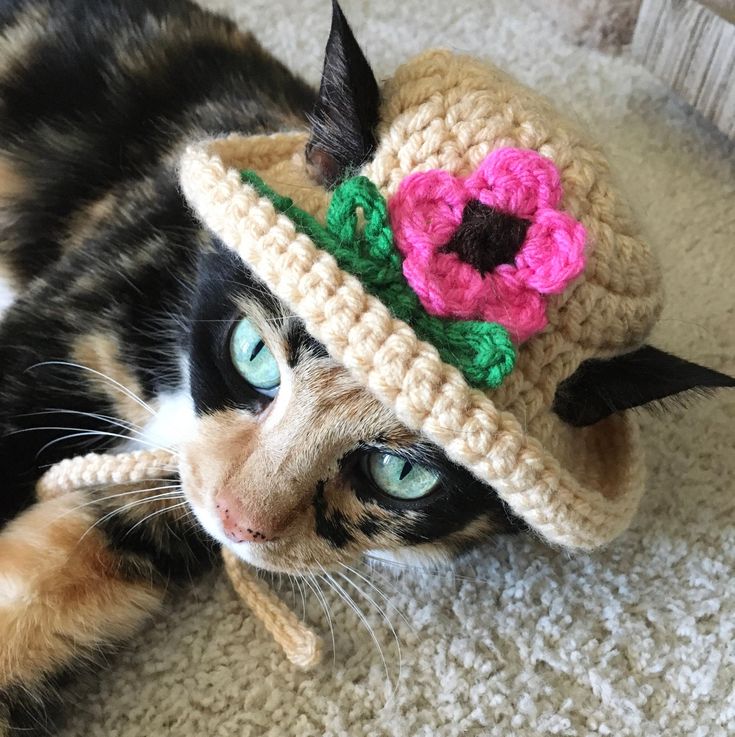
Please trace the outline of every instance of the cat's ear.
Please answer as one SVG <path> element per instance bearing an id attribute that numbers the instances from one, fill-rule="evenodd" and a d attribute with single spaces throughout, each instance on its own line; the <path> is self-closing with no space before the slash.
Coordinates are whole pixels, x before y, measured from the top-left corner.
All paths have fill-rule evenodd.
<path id="1" fill-rule="evenodd" d="M 332 26 L 326 48 L 323 72 L 317 101 L 311 117 L 312 131 L 306 150 L 306 157 L 313 177 L 325 186 L 333 186 L 352 170 L 359 168 L 370 156 L 376 146 L 375 131 L 378 120 L 380 96 L 377 82 L 371 69 L 351 30 L 337 1 L 333 0 Z"/>
<path id="2" fill-rule="evenodd" d="M 688 391 L 705 393 L 719 387 L 735 387 L 735 379 L 721 373 L 688 361 L 650 346 L 646 345 L 634 351 L 608 359 L 593 359 L 583 362 L 574 374 L 559 385 L 556 394 L 553 409 L 560 418 L 574 426 L 585 426 L 593 424 L 616 412 L 667 399 Z"/>

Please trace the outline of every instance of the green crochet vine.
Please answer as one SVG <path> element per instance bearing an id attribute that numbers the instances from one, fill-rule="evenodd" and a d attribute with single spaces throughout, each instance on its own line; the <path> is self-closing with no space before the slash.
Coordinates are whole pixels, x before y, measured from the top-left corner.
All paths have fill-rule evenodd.
<path id="1" fill-rule="evenodd" d="M 471 385 L 483 388 L 497 388 L 514 367 L 516 351 L 505 328 L 499 324 L 477 321 L 455 321 L 428 315 L 403 275 L 401 253 L 395 248 L 386 202 L 372 181 L 362 176 L 347 179 L 335 189 L 328 211 L 326 227 L 309 214 L 296 206 L 292 199 L 280 195 L 269 187 L 253 170 L 241 171 L 242 181 L 270 200 L 276 209 L 291 220 L 298 231 L 304 233 L 318 246 L 331 254 L 341 268 L 358 278 L 369 293 L 379 298 L 390 309 L 394 316 L 410 325 L 419 338 L 434 345 L 443 361 L 457 367 Z M 359 227 L 358 211 L 362 212 L 364 223 Z"/>

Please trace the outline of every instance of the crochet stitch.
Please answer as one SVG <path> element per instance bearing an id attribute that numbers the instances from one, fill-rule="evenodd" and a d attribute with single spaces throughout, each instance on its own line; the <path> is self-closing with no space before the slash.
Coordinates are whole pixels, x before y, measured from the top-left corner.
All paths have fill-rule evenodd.
<path id="1" fill-rule="evenodd" d="M 401 265 L 402 260 L 393 245 L 393 236 L 388 220 L 386 204 L 373 183 L 365 177 L 356 177 L 347 180 L 335 190 L 327 215 L 327 229 L 314 218 L 294 205 L 293 200 L 279 196 L 252 171 L 242 171 L 242 179 L 268 198 L 280 212 L 287 213 L 298 229 L 334 256 L 339 266 L 360 279 L 370 293 L 380 297 L 397 317 L 413 325 L 417 335 L 435 345 L 443 360 L 458 367 L 472 385 L 484 387 L 497 388 L 515 364 L 515 351 L 507 332 L 500 324 L 489 322 L 440 320 L 424 312 L 415 293 L 407 285 Z M 358 234 L 358 207 L 366 220 L 362 234 Z"/>
<path id="2" fill-rule="evenodd" d="M 435 315 L 465 319 L 480 319 L 505 325 L 516 343 L 524 342 L 547 324 L 544 295 L 561 293 L 584 269 L 585 230 L 582 225 L 557 208 L 562 197 L 560 178 L 554 164 L 534 151 L 503 147 L 491 152 L 467 178 L 459 178 L 439 169 L 416 173 L 403 180 L 389 204 L 397 245 L 405 257 L 403 272 L 427 311 Z M 513 263 L 502 263 L 485 275 L 446 247 L 460 226 L 467 208 L 473 201 L 529 221 L 528 228 Z M 491 251 L 494 243 L 488 242 L 486 248 Z"/>
<path id="3" fill-rule="evenodd" d="M 612 184 L 604 157 L 544 100 L 489 64 L 445 51 L 430 51 L 406 63 L 383 85 L 377 150 L 357 174 L 368 178 L 389 203 L 408 176 L 437 168 L 456 178 L 467 179 L 494 150 L 511 148 L 534 151 L 555 165 L 562 197 L 556 204 L 553 185 L 537 191 L 584 228 L 586 267 L 563 291 L 544 294 L 547 327 L 519 345 L 515 366 L 499 387 L 478 391 L 424 336 L 420 337 L 412 320 L 399 319 L 389 306 L 300 227 L 294 209 L 282 209 L 239 174 L 246 168 L 318 221 L 324 223 L 332 195 L 310 177 L 303 150 L 309 137 L 303 133 L 225 138 L 190 146 L 183 157 L 180 172 L 183 193 L 198 216 L 304 324 L 307 330 L 407 427 L 441 447 L 447 456 L 490 486 L 511 511 L 548 542 L 574 549 L 591 549 L 610 541 L 630 523 L 643 489 L 644 466 L 635 417 L 625 411 L 587 427 L 572 427 L 552 411 L 556 390 L 586 359 L 608 357 L 641 345 L 658 317 L 661 305 L 660 274 L 656 260 L 640 238 Z M 562 257 L 561 281 L 539 270 L 540 285 L 554 288 L 576 272 L 577 259 Z M 526 195 L 519 195 L 516 214 L 526 214 Z M 537 262 L 529 253 L 528 267 Z"/>

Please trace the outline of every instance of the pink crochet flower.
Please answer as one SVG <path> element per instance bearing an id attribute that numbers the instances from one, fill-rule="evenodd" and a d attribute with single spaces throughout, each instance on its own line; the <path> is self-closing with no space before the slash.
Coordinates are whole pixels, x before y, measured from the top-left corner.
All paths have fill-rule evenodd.
<path id="1" fill-rule="evenodd" d="M 388 204 L 396 245 L 404 257 L 403 274 L 427 311 L 435 316 L 496 322 L 506 327 L 516 344 L 525 341 L 547 324 L 545 295 L 560 293 L 583 271 L 586 233 L 583 225 L 558 208 L 562 193 L 558 170 L 551 161 L 534 151 L 515 148 L 503 148 L 491 152 L 474 172 L 465 178 L 458 178 L 443 170 L 432 170 L 411 175 L 404 179 Z M 489 271 L 462 259 L 461 241 L 468 233 L 474 243 L 474 261 L 483 260 L 492 266 Z M 508 244 L 515 237 L 518 242 L 508 253 Z M 478 242 L 483 253 L 477 253 Z"/>

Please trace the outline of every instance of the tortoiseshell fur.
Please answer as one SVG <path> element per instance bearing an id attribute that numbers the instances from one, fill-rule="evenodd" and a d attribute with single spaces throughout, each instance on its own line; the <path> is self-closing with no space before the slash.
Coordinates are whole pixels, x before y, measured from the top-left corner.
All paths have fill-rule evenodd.
<path id="1" fill-rule="evenodd" d="M 265 52 L 251 36 L 186 0 L 3 0 L 0 11 L 0 737 L 53 731 L 53 707 L 83 667 L 127 638 L 165 604 L 167 590 L 210 568 L 222 543 L 255 566 L 295 574 L 319 571 L 376 551 L 416 559 L 446 558 L 520 524 L 489 489 L 403 425 L 323 349 L 228 249 L 203 229 L 183 202 L 177 183 L 177 158 L 188 141 L 230 133 L 255 134 L 312 128 L 305 154 L 314 179 L 330 187 L 369 158 L 377 145 L 380 89 L 336 1 L 320 90 L 316 92 Z M 553 409 L 569 424 L 589 425 L 610 414 L 691 389 L 735 385 L 731 378 L 646 346 L 625 355 L 587 361 L 558 390 Z M 59 460 L 93 450 L 112 451 L 151 446 L 174 448 L 180 455 L 170 478 L 149 479 L 133 487 L 76 492 L 54 500 L 37 500 L 34 486 L 45 468 Z M 278 362 L 281 380 L 275 399 L 255 391 L 233 367 L 229 346 L 233 326 L 246 316 Z M 375 450 L 430 467 L 440 480 L 424 498 L 400 501 L 380 491 L 362 463 Z M 230 509 L 220 504 L 223 497 L 237 502 L 238 513 L 278 532 L 266 536 L 254 522 L 249 540 L 224 532 Z M 490 239 L 479 244 L 489 250 L 499 246 Z"/>
<path id="2" fill-rule="evenodd" d="M 263 565 L 290 571 L 352 557 L 371 548 L 407 546 L 422 549 L 439 540 L 445 550 L 457 550 L 510 523 L 493 493 L 406 431 L 339 367 L 285 310 L 193 219 L 177 188 L 176 158 L 187 141 L 231 132 L 258 133 L 305 127 L 316 93 L 263 50 L 252 36 L 185 0 L 5 0 L 0 11 L 0 483 L 0 736 L 52 729 L 56 689 L 83 663 L 132 634 L 163 602 L 167 586 L 184 583 L 212 563 L 217 546 L 179 505 L 175 495 L 135 505 L 169 483 L 152 479 L 140 488 L 73 495 L 53 502 L 35 502 L 34 485 L 46 466 L 86 451 L 131 447 L 162 406 L 196 406 L 196 436 L 186 461 L 198 453 L 200 468 L 231 448 L 224 464 L 236 462 L 244 443 L 254 445 L 243 481 L 254 500 L 278 487 L 292 488 L 298 476 L 299 499 L 278 502 L 301 510 L 291 534 L 293 544 L 272 550 Z M 292 367 L 295 399 L 279 429 L 262 438 L 255 426 L 260 403 L 228 375 L 226 337 L 231 320 L 245 310 Z M 355 481 L 356 456 L 366 447 L 390 447 L 429 461 L 446 472 L 446 489 L 428 506 L 389 504 Z M 267 457 L 275 442 L 286 459 L 274 466 Z M 215 490 L 201 483 L 191 494 L 210 495 Z"/>

